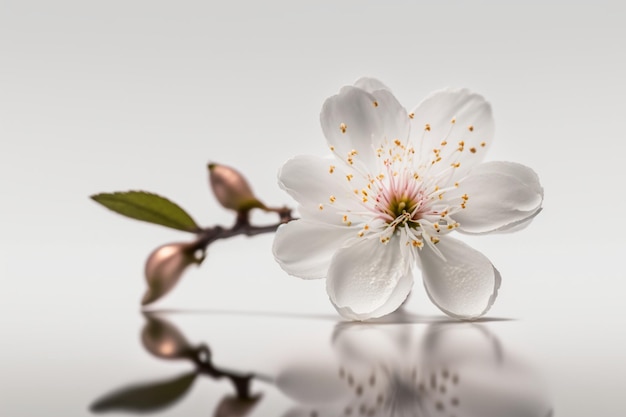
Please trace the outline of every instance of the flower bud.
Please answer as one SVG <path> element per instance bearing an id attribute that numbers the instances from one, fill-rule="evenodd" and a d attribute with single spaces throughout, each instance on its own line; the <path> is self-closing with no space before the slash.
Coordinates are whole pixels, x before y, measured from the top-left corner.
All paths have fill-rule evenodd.
<path id="1" fill-rule="evenodd" d="M 142 303 L 144 305 L 154 302 L 170 291 L 177 283 L 188 266 L 195 263 L 197 264 L 201 263 L 202 259 L 198 259 L 195 254 L 196 250 L 194 243 L 170 243 L 162 246 L 153 251 L 146 261 L 145 270 L 145 277 L 148 285 L 148 289 L 143 298 Z"/>
<path id="2" fill-rule="evenodd" d="M 239 212 L 246 212 L 253 208 L 265 208 L 265 205 L 256 198 L 244 176 L 236 170 L 228 166 L 211 163 L 208 166 L 211 187 L 217 199 L 223 207 Z"/>
<path id="3" fill-rule="evenodd" d="M 141 338 L 144 348 L 154 356 L 164 359 L 171 359 L 188 358 L 193 350 L 181 332 L 175 326 L 164 319 L 155 317 L 149 314 L 145 314 L 147 321 L 141 333 Z"/>

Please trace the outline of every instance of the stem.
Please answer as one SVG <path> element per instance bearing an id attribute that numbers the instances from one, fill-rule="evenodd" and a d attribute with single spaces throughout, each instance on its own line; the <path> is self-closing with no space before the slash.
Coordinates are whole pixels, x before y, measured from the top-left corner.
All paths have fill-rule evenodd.
<path id="1" fill-rule="evenodd" d="M 220 239 L 224 239 L 240 235 L 252 236 L 265 233 L 275 232 L 279 226 L 295 219 L 291 214 L 292 210 L 286 206 L 279 208 L 265 208 L 265 211 L 278 213 L 280 219 L 278 223 L 262 226 L 255 226 L 250 223 L 249 216 L 250 210 L 241 211 L 237 213 L 237 218 L 234 224 L 231 228 L 226 228 L 218 225 L 211 227 L 201 229 L 198 233 L 198 239 L 195 246 L 195 249 L 205 250 L 213 242 Z"/>

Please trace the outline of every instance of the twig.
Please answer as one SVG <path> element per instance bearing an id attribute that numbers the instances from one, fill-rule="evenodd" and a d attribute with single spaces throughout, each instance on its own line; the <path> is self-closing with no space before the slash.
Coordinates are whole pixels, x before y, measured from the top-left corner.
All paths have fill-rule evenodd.
<path id="1" fill-rule="evenodd" d="M 278 213 L 280 220 L 278 223 L 262 226 L 255 226 L 250 223 L 249 214 L 249 210 L 245 211 L 239 212 L 236 220 L 234 224 L 231 228 L 226 228 L 218 225 L 211 227 L 201 229 L 198 233 L 199 238 L 196 243 L 196 249 L 204 251 L 212 242 L 220 239 L 224 239 L 240 235 L 252 236 L 265 233 L 275 232 L 279 226 L 295 219 L 292 215 L 292 210 L 286 206 L 281 208 L 265 208 L 265 211 Z"/>

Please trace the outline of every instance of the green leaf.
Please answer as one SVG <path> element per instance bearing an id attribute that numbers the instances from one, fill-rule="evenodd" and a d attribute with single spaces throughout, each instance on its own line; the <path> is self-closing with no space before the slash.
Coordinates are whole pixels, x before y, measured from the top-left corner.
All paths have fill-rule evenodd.
<path id="1" fill-rule="evenodd" d="M 158 195 L 142 191 L 130 191 L 126 192 L 103 193 L 90 196 L 93 200 L 101 204 L 111 210 L 128 217 L 139 220 L 156 224 L 183 231 L 194 232 L 198 231 L 200 228 L 188 213 L 175 203 L 165 198 Z"/>

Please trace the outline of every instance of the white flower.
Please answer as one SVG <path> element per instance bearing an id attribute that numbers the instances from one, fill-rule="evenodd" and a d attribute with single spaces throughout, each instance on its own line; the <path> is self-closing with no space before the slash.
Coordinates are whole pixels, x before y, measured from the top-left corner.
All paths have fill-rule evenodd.
<path id="1" fill-rule="evenodd" d="M 275 257 L 286 273 L 306 279 L 326 278 L 329 298 L 340 314 L 348 319 L 361 320 L 382 316 L 397 310 L 412 289 L 414 273 L 420 269 L 427 292 L 434 303 L 448 315 L 460 318 L 473 318 L 483 315 L 494 302 L 500 283 L 500 274 L 484 255 L 448 235 L 453 231 L 474 234 L 517 230 L 526 226 L 541 209 L 543 191 L 537 176 L 530 168 L 511 162 L 481 162 L 494 137 L 494 124 L 490 105 L 481 96 L 466 90 L 445 90 L 434 93 L 409 113 L 401 106 L 386 86 L 374 79 L 361 79 L 326 101 L 321 111 L 321 124 L 332 153 L 331 157 L 300 156 L 287 161 L 279 173 L 279 183 L 299 204 L 301 218 L 280 227 L 276 235 L 273 248 Z"/>

